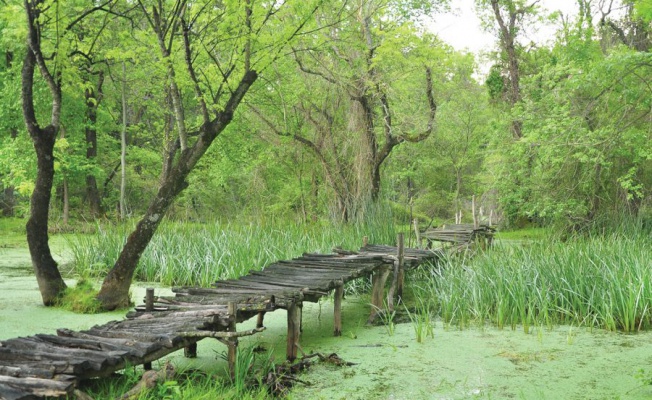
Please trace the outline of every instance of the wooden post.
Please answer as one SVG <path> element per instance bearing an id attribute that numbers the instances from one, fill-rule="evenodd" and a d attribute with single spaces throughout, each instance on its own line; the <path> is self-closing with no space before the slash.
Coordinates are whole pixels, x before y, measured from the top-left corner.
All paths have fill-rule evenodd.
<path id="1" fill-rule="evenodd" d="M 398 255 L 397 253 L 398 261 L 398 276 L 397 291 L 396 293 L 398 301 L 401 301 L 403 292 L 404 278 L 404 254 L 405 250 L 404 241 L 404 237 L 403 233 L 399 233 L 397 239 Z"/>
<path id="2" fill-rule="evenodd" d="M 413 223 L 415 233 L 416 243 L 416 248 L 421 248 L 421 240 L 419 228 L 418 223 L 418 218 L 414 218 Z"/>
<path id="3" fill-rule="evenodd" d="M 145 312 L 149 312 L 153 311 L 154 307 L 154 288 L 146 288 L 145 301 Z M 148 362 L 143 364 L 143 368 L 147 371 L 151 370 L 152 368 L 152 362 Z"/>
<path id="4" fill-rule="evenodd" d="M 403 265 L 404 251 L 404 234 L 400 232 L 397 236 L 397 252 L 398 252 L 396 261 L 394 262 L 393 271 L 393 276 L 392 283 L 389 290 L 387 298 L 387 303 L 389 311 L 394 311 L 394 298 L 396 293 L 399 301 L 402 296 Z"/>
<path id="5" fill-rule="evenodd" d="M 390 269 L 385 265 L 378 268 L 374 273 L 372 279 L 372 309 L 367 323 L 371 325 L 374 321 L 378 313 L 383 307 L 383 297 L 385 284 L 390 271 Z"/>
<path id="6" fill-rule="evenodd" d="M 478 221 L 476 213 L 476 198 L 474 194 L 472 197 L 472 209 L 473 225 L 474 229 L 477 229 L 478 227 Z"/>
<path id="7" fill-rule="evenodd" d="M 364 236 L 363 239 L 363 247 L 366 247 L 368 244 L 368 236 Z"/>
<path id="8" fill-rule="evenodd" d="M 265 312 L 264 311 L 260 311 L 257 316 L 257 320 L 256 327 L 258 328 L 262 328 L 265 326 L 263 325 Z"/>
<path id="9" fill-rule="evenodd" d="M 145 305 L 145 310 L 146 312 L 150 312 L 154 310 L 154 288 L 146 288 Z"/>
<path id="10" fill-rule="evenodd" d="M 298 346 L 300 333 L 301 315 L 301 308 L 300 306 L 301 300 L 295 300 L 288 305 L 287 312 L 287 348 L 286 352 L 287 360 L 291 362 L 297 358 Z"/>
<path id="11" fill-rule="evenodd" d="M 236 377 L 235 376 L 235 370 L 237 354 L 238 339 L 236 337 L 227 339 L 228 345 L 228 354 L 227 356 L 229 372 L 232 378 Z M 228 332 L 236 332 L 237 312 L 237 304 L 234 302 L 228 302 L 227 309 L 229 323 Z"/>
<path id="12" fill-rule="evenodd" d="M 184 348 L 184 356 L 187 358 L 196 358 L 197 356 L 197 343 L 194 343 L 189 345 Z"/>
<path id="13" fill-rule="evenodd" d="M 297 303 L 298 311 L 299 331 L 299 336 L 303 331 L 303 327 L 302 322 L 303 322 L 302 318 L 303 302 L 301 301 Z M 299 341 L 297 338 L 297 343 L 298 345 Z"/>
<path id="14" fill-rule="evenodd" d="M 341 280 L 336 282 L 336 285 L 334 293 L 334 336 L 341 336 L 342 332 L 342 322 L 341 313 L 343 294 L 343 283 Z"/>

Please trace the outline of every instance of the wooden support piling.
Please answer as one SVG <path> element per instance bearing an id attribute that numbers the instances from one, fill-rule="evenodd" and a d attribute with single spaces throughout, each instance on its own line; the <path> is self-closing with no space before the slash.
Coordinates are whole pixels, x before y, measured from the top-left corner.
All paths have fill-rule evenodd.
<path id="1" fill-rule="evenodd" d="M 336 282 L 336 285 L 334 293 L 334 336 L 341 336 L 342 332 L 342 314 L 341 316 L 343 293 L 343 283 L 340 279 L 340 281 Z"/>
<path id="2" fill-rule="evenodd" d="M 264 318 L 265 312 L 262 311 L 258 313 L 257 318 L 256 328 L 263 328 L 264 326 Z"/>
<path id="3" fill-rule="evenodd" d="M 476 229 L 478 228 L 478 218 L 476 214 L 476 198 L 474 194 L 472 197 L 472 210 L 473 224 L 473 228 Z"/>
<path id="4" fill-rule="evenodd" d="M 403 276 L 404 243 L 404 233 L 399 233 L 397 237 L 397 249 L 398 253 L 393 266 L 393 277 L 387 297 L 387 305 L 389 312 L 394 311 L 394 306 L 395 294 L 399 302 L 402 296 Z"/>
<path id="5" fill-rule="evenodd" d="M 287 309 L 287 348 L 286 352 L 287 360 L 291 362 L 297 358 L 299 339 L 300 335 L 301 315 L 302 304 L 301 299 L 290 303 Z"/>
<path id="6" fill-rule="evenodd" d="M 237 337 L 227 339 L 228 353 L 227 357 L 228 363 L 229 372 L 232 378 L 236 377 L 235 376 L 235 370 L 237 354 L 238 341 Z M 227 309 L 228 316 L 229 322 L 228 332 L 236 332 L 237 310 L 237 304 L 234 302 L 228 302 Z"/>
<path id="7" fill-rule="evenodd" d="M 373 273 L 372 282 L 372 297 L 371 301 L 372 309 L 367 323 L 371 324 L 374 322 L 377 315 L 384 307 L 383 303 L 384 297 L 384 290 L 387 279 L 389 275 L 390 271 L 389 267 L 385 266 L 381 266 Z"/>
<path id="8" fill-rule="evenodd" d="M 146 288 L 145 303 L 145 308 L 146 312 L 150 312 L 153 311 L 154 307 L 154 288 Z M 143 364 L 143 368 L 147 371 L 151 370 L 152 368 L 152 364 L 151 362 L 147 362 Z"/>
<path id="9" fill-rule="evenodd" d="M 184 356 L 187 358 L 196 358 L 197 356 L 197 343 L 194 343 L 187 346 L 184 348 Z"/>
<path id="10" fill-rule="evenodd" d="M 418 218 L 414 218 L 413 220 L 413 224 L 415 235 L 416 245 L 415 243 L 415 248 L 419 249 L 422 247 L 421 244 L 421 238 L 419 229 Z"/>
<path id="11" fill-rule="evenodd" d="M 404 260 L 405 248 L 404 237 L 403 233 L 399 233 L 397 239 L 397 245 L 398 251 L 397 249 L 398 267 L 398 278 L 396 295 L 399 302 L 401 301 L 403 293 L 404 279 Z"/>
<path id="12" fill-rule="evenodd" d="M 145 309 L 148 313 L 154 310 L 154 288 L 146 288 L 145 305 Z"/>

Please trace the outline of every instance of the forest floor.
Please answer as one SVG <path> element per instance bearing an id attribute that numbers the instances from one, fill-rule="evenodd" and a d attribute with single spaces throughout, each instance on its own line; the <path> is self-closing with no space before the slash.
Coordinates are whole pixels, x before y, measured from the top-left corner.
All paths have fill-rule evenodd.
<path id="1" fill-rule="evenodd" d="M 349 296 L 343 303 L 343 337 L 333 337 L 332 300 L 326 299 L 317 304 L 307 303 L 304 308 L 302 347 L 305 352 L 337 353 L 341 358 L 357 364 L 346 368 L 319 363 L 298 378 L 311 384 L 297 384 L 289 398 L 308 399 L 652 399 L 652 387 L 649 383 L 652 372 L 652 332 L 625 334 L 567 326 L 531 328 L 527 335 L 522 328 L 500 330 L 488 325 L 461 329 L 435 322 L 434 337 L 428 337 L 421 343 L 417 343 L 414 328 L 411 322 L 395 324 L 391 332 L 387 326 L 366 326 L 369 298 Z M 37 285 L 32 273 L 26 246 L 19 239 L 16 244 L 4 243 L 0 249 L 0 339 L 43 333 L 54 333 L 57 328 L 83 329 L 111 320 L 124 318 L 124 311 L 92 315 L 82 315 L 41 306 Z M 281 310 L 266 315 L 265 324 L 268 329 L 262 333 L 241 341 L 241 346 L 261 346 L 272 351 L 276 360 L 282 360 L 285 352 L 285 313 Z M 197 368 L 223 373 L 226 367 L 221 355 L 226 348 L 215 340 L 205 340 L 199 343 L 199 358 L 186 360 L 179 351 L 169 357 L 179 367 Z M 65 242 L 55 238 L 53 247 L 56 259 L 66 264 Z M 133 299 L 142 299 L 145 284 L 134 285 Z M 256 323 L 251 319 L 238 328 L 247 330 Z M 169 293 L 169 289 L 159 288 L 157 292 Z"/>

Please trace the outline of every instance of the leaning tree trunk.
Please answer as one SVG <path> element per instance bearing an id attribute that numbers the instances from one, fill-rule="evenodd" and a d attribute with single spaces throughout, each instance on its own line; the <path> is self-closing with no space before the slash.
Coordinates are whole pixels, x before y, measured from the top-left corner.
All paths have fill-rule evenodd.
<path id="1" fill-rule="evenodd" d="M 129 295 L 129 288 L 137 266 L 141 256 L 156 231 L 168 209 L 177 196 L 188 185 L 186 179 L 197 163 L 205 153 L 215 139 L 231 122 L 235 111 L 245 95 L 258 76 L 255 70 L 250 70 L 245 73 L 238 86 L 232 93 L 223 110 L 212 120 L 204 124 L 196 141 L 193 146 L 180 153 L 176 162 L 164 177 L 155 198 L 151 201 L 147 211 L 127 240 L 115 264 L 104 280 L 97 298 L 102 304 L 103 309 L 110 310 L 128 306 L 130 302 Z"/>
<path id="2" fill-rule="evenodd" d="M 170 174 L 161 185 L 156 196 L 150 204 L 146 213 L 136 226 L 135 230 L 131 233 L 114 266 L 109 272 L 97 297 L 105 309 L 110 310 L 127 307 L 131 304 L 128 294 L 135 270 L 142 254 L 149 243 L 161 222 L 167 210 L 179 193 L 187 186 L 186 177 L 190 171 L 181 171 L 177 169 L 174 174 Z"/>

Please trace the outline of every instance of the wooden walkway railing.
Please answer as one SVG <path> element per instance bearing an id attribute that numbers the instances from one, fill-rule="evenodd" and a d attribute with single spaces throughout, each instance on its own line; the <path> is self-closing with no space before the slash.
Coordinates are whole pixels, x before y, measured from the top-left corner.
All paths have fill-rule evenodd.
<path id="1" fill-rule="evenodd" d="M 232 372 L 239 337 L 254 334 L 263 330 L 264 313 L 281 308 L 287 310 L 287 359 L 293 361 L 297 356 L 301 323 L 302 302 L 308 301 L 314 302 L 334 290 L 334 334 L 340 336 L 342 329 L 341 308 L 344 284 L 355 279 L 372 276 L 373 288 L 370 320 L 374 320 L 377 310 L 383 308 L 384 291 L 389 273 L 394 271 L 394 278 L 388 294 L 387 304 L 392 308 L 394 297 L 401 294 L 403 270 L 416 267 L 425 261 L 436 261 L 442 254 L 437 252 L 386 246 L 366 245 L 357 252 L 337 251 L 333 254 L 307 254 L 292 260 L 276 262 L 259 271 L 252 271 L 242 278 L 219 281 L 210 288 L 185 287 L 173 289 L 175 297 L 155 297 L 150 289 L 144 305 L 138 306 L 122 321 L 114 321 L 79 332 L 60 328 L 55 335 L 37 335 L 0 341 L 0 399 L 12 400 L 50 397 L 71 396 L 77 383 L 84 379 L 108 375 L 127 366 L 141 365 L 151 369 L 151 362 L 183 348 L 189 357 L 196 356 L 196 342 L 207 337 L 217 338 L 228 346 L 228 359 Z M 258 315 L 257 328 L 237 333 L 236 324 Z"/>

